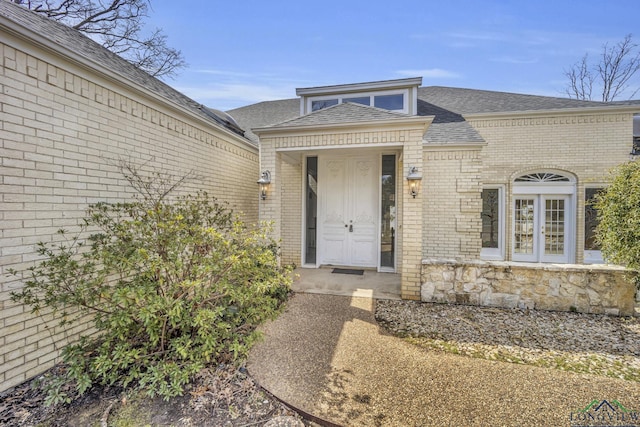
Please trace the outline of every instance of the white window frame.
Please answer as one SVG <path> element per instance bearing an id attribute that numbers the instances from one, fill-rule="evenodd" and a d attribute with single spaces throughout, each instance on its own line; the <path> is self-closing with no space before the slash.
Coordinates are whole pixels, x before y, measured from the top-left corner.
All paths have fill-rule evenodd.
<path id="1" fill-rule="evenodd" d="M 409 103 L 410 95 L 409 89 L 401 89 L 399 90 L 376 91 L 360 92 L 346 93 L 315 96 L 306 98 L 306 111 L 311 114 L 312 110 L 312 102 L 315 101 L 338 99 L 338 104 L 342 103 L 344 98 L 368 97 L 370 98 L 370 102 L 369 106 L 374 106 L 374 100 L 375 96 L 386 95 L 394 95 L 403 94 L 403 109 L 399 110 L 387 110 L 390 111 L 397 112 L 406 114 L 410 113 Z"/>
<path id="2" fill-rule="evenodd" d="M 601 250 L 588 250 L 584 247 L 583 262 L 585 264 L 604 264 L 604 259 Z M 585 186 L 583 204 L 583 208 L 586 213 L 586 205 L 587 201 L 586 197 L 586 193 L 588 189 L 597 189 L 602 190 L 606 188 L 606 185 L 602 184 L 599 185 L 595 184 L 590 184 Z M 586 227 L 586 214 L 584 217 L 584 224 Z"/>
<path id="3" fill-rule="evenodd" d="M 559 263 L 571 263 L 575 262 L 576 252 L 575 242 L 576 228 L 576 209 L 577 205 L 576 201 L 577 195 L 575 178 L 565 172 L 549 170 L 538 173 L 552 175 L 556 174 L 568 180 L 564 181 L 540 182 L 527 182 L 517 181 L 518 177 L 513 181 L 511 208 L 510 206 L 512 227 L 511 234 L 511 238 L 513 243 L 515 240 L 515 202 L 516 198 L 528 196 L 535 197 L 538 205 L 548 196 L 561 195 L 568 197 L 565 209 L 566 220 L 565 241 L 567 252 L 567 260 L 557 261 Z M 515 261 L 546 263 L 552 263 L 555 261 L 546 261 L 542 259 L 540 246 L 536 243 L 537 248 L 535 254 L 530 257 L 515 254 L 512 243 L 511 254 L 511 259 Z M 541 206 L 537 206 L 536 213 L 539 222 L 540 215 L 542 210 Z M 520 175 L 520 177 L 537 173 L 539 172 L 530 172 L 532 173 Z"/>
<path id="4" fill-rule="evenodd" d="M 396 151 L 382 151 L 379 155 L 379 170 L 380 174 L 378 186 L 378 203 L 379 207 L 378 212 L 378 231 L 379 235 L 378 254 L 378 272 L 392 273 L 396 273 L 397 269 L 398 252 L 399 248 L 397 244 L 398 240 L 398 227 L 399 219 L 397 214 L 399 210 L 398 203 L 398 195 L 400 194 L 402 182 L 399 175 L 400 165 L 399 161 L 400 157 L 400 153 Z M 386 267 L 381 266 L 381 259 L 382 237 L 380 234 L 380 229 L 383 221 L 381 208 L 382 202 L 382 182 L 381 178 L 382 170 L 382 161 L 384 155 L 395 155 L 395 170 L 396 174 L 395 181 L 396 214 L 395 223 L 396 224 L 395 247 L 393 263 L 393 267 Z"/>
<path id="5" fill-rule="evenodd" d="M 504 196 L 505 192 L 505 185 L 484 185 L 482 190 L 498 190 L 498 213 L 499 217 L 498 222 L 498 248 L 481 248 L 480 257 L 483 260 L 505 260 L 505 223 L 506 225 L 505 216 L 505 200 Z"/>

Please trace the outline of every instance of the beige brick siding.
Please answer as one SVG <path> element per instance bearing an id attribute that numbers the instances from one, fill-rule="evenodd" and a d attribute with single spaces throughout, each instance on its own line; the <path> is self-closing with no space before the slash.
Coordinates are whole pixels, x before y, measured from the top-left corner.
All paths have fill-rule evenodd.
<path id="1" fill-rule="evenodd" d="M 405 125 L 401 131 L 396 128 L 388 128 L 389 124 L 378 126 L 370 126 L 365 130 L 357 125 L 339 130 L 329 129 L 323 132 L 302 130 L 295 132 L 288 130 L 257 131 L 261 141 L 261 170 L 269 169 L 272 173 L 272 182 L 267 199 L 260 202 L 260 220 L 274 221 L 274 237 L 282 240 L 282 261 L 286 263 L 294 262 L 299 266 L 302 262 L 302 186 L 304 154 L 313 150 L 314 155 L 331 151 L 359 146 L 363 150 L 374 150 L 378 152 L 395 152 L 402 153 L 398 163 L 398 220 L 397 246 L 396 263 L 402 278 L 402 294 L 404 298 L 420 299 L 420 281 L 422 233 L 422 195 L 415 200 L 409 195 L 405 169 L 409 166 L 418 166 L 422 173 L 422 137 L 424 130 L 424 122 Z M 422 120 L 428 123 L 429 117 Z"/>
<path id="2" fill-rule="evenodd" d="M 281 189 L 282 199 L 282 262 L 288 264 L 294 264 L 298 266 L 302 265 L 302 255 L 301 251 L 302 239 L 301 235 L 302 229 L 302 205 L 303 201 L 302 196 L 302 163 L 292 164 L 284 161 L 281 163 L 282 183 Z"/>
<path id="3" fill-rule="evenodd" d="M 600 112 L 591 114 L 577 114 L 540 115 L 528 118 L 479 119 L 467 119 L 488 143 L 482 150 L 482 184 L 505 184 L 506 248 L 507 259 L 510 259 L 511 247 L 511 229 L 512 183 L 516 177 L 531 171 L 553 170 L 573 176 L 577 179 L 576 193 L 575 250 L 575 261 L 579 263 L 583 261 L 584 241 L 584 186 L 599 186 L 605 183 L 610 169 L 628 160 L 632 145 L 632 113 L 611 112 L 607 113 Z"/>
<path id="4" fill-rule="evenodd" d="M 0 198 L 0 391 L 7 389 L 53 365 L 62 346 L 87 330 L 88 323 L 63 333 L 44 317 L 40 318 L 29 313 L 29 309 L 10 301 L 10 291 L 21 288 L 21 282 L 6 275 L 8 268 L 23 269 L 33 264 L 37 257 L 33 246 L 39 241 L 53 241 L 57 229 L 74 227 L 83 216 L 88 204 L 100 201 L 114 202 L 128 199 L 133 194 L 115 164 L 121 159 L 155 170 L 181 176 L 193 171 L 197 179 L 185 185 L 183 191 L 205 190 L 245 214 L 248 222 L 257 222 L 258 189 L 254 179 L 258 177 L 258 151 L 240 139 L 171 106 L 141 95 L 133 90 L 21 42 L 21 50 L 4 43 L 0 44 L 2 60 L 0 111 Z"/>
<path id="5" fill-rule="evenodd" d="M 425 146 L 423 154 L 425 173 L 423 186 L 424 202 L 423 220 L 424 224 L 422 250 L 424 257 L 475 259 L 479 257 L 481 244 L 480 238 L 481 224 L 481 174 L 482 168 L 480 152 L 481 146 L 473 148 L 437 147 Z"/>

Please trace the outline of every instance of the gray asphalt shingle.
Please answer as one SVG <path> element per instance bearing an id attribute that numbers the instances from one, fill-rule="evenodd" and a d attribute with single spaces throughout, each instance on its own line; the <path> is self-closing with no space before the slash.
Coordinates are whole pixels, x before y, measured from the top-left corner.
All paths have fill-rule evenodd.
<path id="1" fill-rule="evenodd" d="M 484 140 L 473 127 L 465 120 L 464 115 L 484 113 L 509 113 L 557 109 L 590 108 L 623 103 L 605 103 L 594 101 L 585 101 L 563 98 L 469 89 L 434 86 L 418 88 L 417 116 L 436 116 L 424 136 L 425 143 L 480 143 Z M 366 121 L 384 120 L 407 115 L 354 104 L 340 104 L 302 116 L 300 116 L 300 102 L 299 98 L 285 100 L 264 102 L 228 111 L 245 129 L 264 127 L 297 126 Z M 254 134 L 247 132 L 247 136 L 255 141 L 259 140 Z M 632 103 L 637 101 L 624 101 L 624 104 Z"/>
<path id="2" fill-rule="evenodd" d="M 139 69 L 78 31 L 55 21 L 46 18 L 23 7 L 7 1 L 0 1 L 0 14 L 14 24 L 50 40 L 51 44 L 69 48 L 87 60 L 120 76 L 125 80 L 140 86 L 173 103 L 188 110 L 216 126 L 229 129 L 237 133 L 241 131 L 214 112 L 166 84 L 158 79 Z"/>

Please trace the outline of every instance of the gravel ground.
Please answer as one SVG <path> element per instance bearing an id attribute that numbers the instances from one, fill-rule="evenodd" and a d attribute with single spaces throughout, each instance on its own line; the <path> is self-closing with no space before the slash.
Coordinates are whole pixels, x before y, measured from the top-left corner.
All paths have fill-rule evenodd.
<path id="1" fill-rule="evenodd" d="M 601 375 L 640 382 L 640 319 L 576 313 L 501 309 L 470 306 L 423 303 L 408 301 L 386 301 L 377 302 L 376 320 L 393 334 L 406 337 L 408 341 L 424 347 L 478 358 L 554 368 L 569 371 Z"/>

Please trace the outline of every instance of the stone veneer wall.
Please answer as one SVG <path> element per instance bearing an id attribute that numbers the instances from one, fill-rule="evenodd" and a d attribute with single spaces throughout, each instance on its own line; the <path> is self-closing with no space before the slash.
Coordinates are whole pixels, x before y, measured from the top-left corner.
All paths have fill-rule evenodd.
<path id="1" fill-rule="evenodd" d="M 425 259 L 422 264 L 422 277 L 421 300 L 425 302 L 453 303 L 510 308 L 522 308 L 629 316 L 634 315 L 635 297 L 635 286 L 629 278 L 629 272 L 621 267 L 601 265 L 583 265 L 531 264 L 507 262 L 462 261 L 439 259 Z"/>

